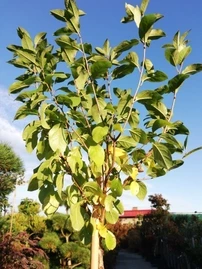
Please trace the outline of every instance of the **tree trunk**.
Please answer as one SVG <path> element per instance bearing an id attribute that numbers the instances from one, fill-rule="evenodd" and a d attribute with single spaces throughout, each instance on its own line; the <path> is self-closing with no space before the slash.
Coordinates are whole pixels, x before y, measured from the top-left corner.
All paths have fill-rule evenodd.
<path id="1" fill-rule="evenodd" d="M 93 232 L 92 238 L 91 251 L 91 269 L 104 269 L 103 255 L 103 251 L 100 246 L 100 242 L 99 233 L 97 229 L 96 228 Z"/>

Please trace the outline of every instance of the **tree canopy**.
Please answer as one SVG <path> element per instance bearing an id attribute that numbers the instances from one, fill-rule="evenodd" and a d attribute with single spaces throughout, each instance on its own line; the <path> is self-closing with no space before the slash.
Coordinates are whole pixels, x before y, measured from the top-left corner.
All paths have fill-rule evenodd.
<path id="1" fill-rule="evenodd" d="M 101 46 L 94 47 L 83 39 L 80 26 L 81 18 L 86 13 L 78 8 L 74 0 L 66 0 L 64 9 L 51 10 L 51 14 L 58 20 L 63 22 L 63 27 L 54 32 L 56 49 L 48 41 L 44 32 L 39 33 L 32 39 L 28 31 L 20 26 L 17 31 L 20 41 L 20 45 L 11 45 L 7 48 L 13 53 L 13 57 L 9 62 L 16 67 L 25 70 L 9 88 L 10 93 L 17 94 L 16 100 L 22 103 L 15 116 L 16 120 L 29 117 L 30 121 L 22 132 L 28 153 L 36 150 L 36 155 L 41 163 L 35 168 L 28 187 L 30 191 L 39 190 L 39 198 L 47 215 L 52 215 L 64 201 L 70 209 L 70 218 L 73 229 L 79 232 L 83 242 L 89 242 L 89 233 L 92 238 L 92 252 L 98 250 L 101 237 L 107 249 L 112 250 L 116 245 L 116 239 L 112 232 L 107 229 L 106 223 L 114 224 L 118 221 L 119 215 L 123 213 L 124 208 L 121 198 L 123 191 L 128 190 L 139 199 L 144 199 L 147 193 L 147 189 L 143 179 L 159 177 L 183 164 L 182 157 L 186 150 L 189 131 L 182 121 L 173 119 L 173 115 L 179 90 L 185 81 L 191 76 L 202 70 L 202 64 L 198 63 L 186 66 L 184 62 L 191 52 L 191 48 L 187 39 L 188 32 L 181 34 L 178 30 L 173 38 L 172 42 L 164 45 L 165 59 L 176 71 L 175 75 L 169 79 L 167 74 L 154 65 L 147 55 L 149 48 L 156 40 L 165 37 L 165 31 L 156 28 L 156 22 L 164 17 L 159 13 L 145 14 L 150 0 L 142 0 L 140 6 L 125 5 L 126 15 L 122 20 L 124 24 L 133 22 L 137 30 L 136 36 L 129 40 L 124 40 L 112 48 L 110 42 L 107 38 Z M 119 88 L 114 85 L 116 81 L 130 75 L 135 72 L 139 78 L 132 85 L 132 89 Z M 146 118 L 137 110 L 140 105 L 147 114 Z M 65 180 L 67 174 L 71 179 L 71 184 L 66 187 Z M 142 55 L 141 59 L 135 51 L 136 46 L 140 47 Z M 96 261 L 92 268 L 98 268 Z M 165 97 L 169 95 L 170 99 Z"/>
<path id="2" fill-rule="evenodd" d="M 13 150 L 12 147 L 5 143 L 0 143 L 0 211 L 5 210 L 7 205 L 8 196 L 15 188 L 17 183 L 20 183 L 23 179 L 24 169 L 22 160 L 19 158 Z"/>

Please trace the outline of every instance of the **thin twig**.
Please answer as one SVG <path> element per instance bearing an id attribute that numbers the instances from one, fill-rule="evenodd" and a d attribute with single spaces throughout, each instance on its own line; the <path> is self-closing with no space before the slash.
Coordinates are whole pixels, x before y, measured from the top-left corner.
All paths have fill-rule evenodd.
<path id="1" fill-rule="evenodd" d="M 109 72 L 107 72 L 107 88 L 109 96 L 110 102 L 112 105 L 112 99 L 111 90 L 110 85 L 111 87 L 111 81 L 109 76 Z"/>
<path id="2" fill-rule="evenodd" d="M 83 57 L 86 67 L 86 69 L 88 73 L 89 79 L 91 83 L 95 99 L 98 110 L 98 112 L 102 121 L 103 121 L 102 114 L 101 116 L 100 108 L 98 100 L 96 93 L 95 87 L 94 83 L 91 78 L 91 73 L 89 67 L 88 61 L 86 56 L 84 47 L 82 38 L 80 33 L 78 33 L 79 39 L 81 44 Z"/>
<path id="3" fill-rule="evenodd" d="M 142 65 L 141 69 L 138 83 L 135 93 L 133 97 L 132 102 L 129 113 L 128 114 L 127 118 L 124 125 L 123 129 L 125 129 L 126 126 L 128 122 L 132 112 L 133 106 L 136 100 L 137 95 L 141 86 L 142 86 L 142 79 L 144 71 L 144 66 L 146 58 L 146 44 L 144 44 L 143 47 L 143 58 Z"/>
<path id="4" fill-rule="evenodd" d="M 80 107 L 86 121 L 87 125 L 89 129 L 90 130 L 91 130 L 91 126 L 85 113 L 83 106 Z M 76 84 L 75 80 L 74 79 L 74 83 L 78 96 L 79 94 L 79 90 Z"/>

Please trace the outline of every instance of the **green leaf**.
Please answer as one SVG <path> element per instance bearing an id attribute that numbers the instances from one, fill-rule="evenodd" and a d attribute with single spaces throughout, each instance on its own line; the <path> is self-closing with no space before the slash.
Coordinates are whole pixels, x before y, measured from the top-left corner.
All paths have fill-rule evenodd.
<path id="1" fill-rule="evenodd" d="M 49 138 L 49 143 L 52 150 L 55 151 L 59 150 L 62 154 L 66 150 L 67 144 L 67 142 L 65 136 L 64 128 L 62 128 L 61 124 L 55 124 L 50 130 L 48 134 Z"/>
<path id="2" fill-rule="evenodd" d="M 50 216 L 54 214 L 57 210 L 60 204 L 60 201 L 58 196 L 56 192 L 52 192 L 54 193 L 50 193 L 47 197 L 47 194 L 46 197 L 43 202 L 43 209 L 46 215 Z"/>
<path id="3" fill-rule="evenodd" d="M 61 28 L 56 31 L 55 31 L 53 35 L 55 36 L 66 35 L 71 35 L 72 33 L 72 31 L 67 27 L 63 27 Z"/>
<path id="4" fill-rule="evenodd" d="M 187 135 L 184 141 L 184 145 L 182 146 L 184 146 L 184 150 L 188 149 L 187 148 L 188 139 L 188 135 Z"/>
<path id="5" fill-rule="evenodd" d="M 81 157 L 80 149 L 79 147 L 75 147 L 68 153 L 67 160 L 67 161 L 71 169 L 72 173 L 77 174 L 77 172 L 81 170 L 83 166 L 82 155 Z"/>
<path id="6" fill-rule="evenodd" d="M 186 153 L 183 157 L 184 158 L 197 151 L 202 150 L 202 147 L 198 147 Z"/>
<path id="7" fill-rule="evenodd" d="M 108 39 L 106 39 L 103 45 L 103 50 L 105 51 L 105 55 L 108 56 L 109 56 L 111 48 L 110 49 L 110 44 Z"/>
<path id="8" fill-rule="evenodd" d="M 186 74 L 179 74 L 175 76 L 175 77 L 168 81 L 169 91 L 169 92 L 173 92 L 180 87 L 185 80 L 190 76 Z"/>
<path id="9" fill-rule="evenodd" d="M 146 10 L 150 0 L 142 0 L 140 7 L 141 14 L 144 15 L 144 14 Z"/>
<path id="10" fill-rule="evenodd" d="M 62 52 L 62 57 L 65 62 L 69 65 L 72 65 L 70 64 L 74 63 L 76 54 L 77 52 L 77 50 L 75 49 L 69 50 L 71 49 L 63 49 Z"/>
<path id="11" fill-rule="evenodd" d="M 122 203 L 118 198 L 114 203 L 114 207 L 118 210 L 119 214 L 122 214 L 124 211 L 124 207 Z"/>
<path id="12" fill-rule="evenodd" d="M 132 195 L 136 196 L 139 192 L 140 191 L 140 187 L 138 183 L 136 181 L 132 181 L 130 185 L 130 190 L 132 194 Z"/>
<path id="13" fill-rule="evenodd" d="M 146 198 L 147 193 L 147 189 L 146 185 L 142 182 L 138 182 L 139 186 L 139 191 L 137 195 L 135 195 L 139 198 L 137 199 L 144 200 L 145 196 Z"/>
<path id="14" fill-rule="evenodd" d="M 183 165 L 184 163 L 184 161 L 180 160 L 173 160 L 173 166 L 169 169 L 171 170 L 175 169 Z"/>
<path id="15" fill-rule="evenodd" d="M 105 110 L 107 104 L 106 103 L 102 98 L 98 98 L 98 104 L 94 104 L 91 109 L 92 116 L 96 123 L 101 123 L 104 118 L 105 120 L 105 118 L 107 114 L 106 108 Z M 98 111 L 98 107 L 99 105 L 99 109 Z"/>
<path id="16" fill-rule="evenodd" d="M 79 73 L 79 75 L 75 80 L 75 84 L 77 89 L 80 90 L 84 89 L 87 82 L 89 76 L 87 72 L 85 70 L 81 70 Z"/>
<path id="17" fill-rule="evenodd" d="M 152 82 L 161 82 L 167 80 L 168 78 L 166 74 L 163 72 L 158 70 L 152 73 L 147 74 L 147 76 L 146 80 Z"/>
<path id="18" fill-rule="evenodd" d="M 117 210 L 113 208 L 112 210 L 108 211 L 105 212 L 105 218 L 107 222 L 111 224 L 115 224 L 118 220 L 119 219 L 119 215 Z"/>
<path id="19" fill-rule="evenodd" d="M 171 127 L 168 129 L 172 129 L 172 127 L 175 129 L 173 126 L 173 124 L 166 120 L 160 119 L 158 119 L 154 121 L 152 128 L 152 132 L 154 132 L 160 128 L 168 126 L 166 127 Z"/>
<path id="20" fill-rule="evenodd" d="M 113 130 L 118 131 L 122 133 L 123 132 L 123 128 L 121 124 L 118 123 L 113 125 Z"/>
<path id="21" fill-rule="evenodd" d="M 176 65 L 179 65 L 183 63 L 183 62 L 188 56 L 191 52 L 191 50 L 192 50 L 190 46 L 189 46 L 187 47 L 186 47 L 180 51 L 174 54 L 174 63 L 175 61 Z"/>
<path id="22" fill-rule="evenodd" d="M 23 105 L 25 106 L 21 106 L 17 111 L 15 115 L 14 120 L 22 119 L 28 116 L 32 116 L 30 115 L 36 116 L 38 114 L 37 109 L 31 109 L 26 106 L 28 105 Z"/>
<path id="23" fill-rule="evenodd" d="M 46 110 L 49 106 L 50 105 L 46 103 L 42 103 L 42 104 L 39 111 L 41 122 L 41 124 L 44 129 L 48 129 L 49 131 L 50 127 L 48 123 L 47 124 L 47 119 L 45 113 Z"/>
<path id="24" fill-rule="evenodd" d="M 51 15 L 52 15 L 57 19 L 61 21 L 66 22 L 64 10 L 59 9 L 55 9 L 50 11 Z"/>
<path id="25" fill-rule="evenodd" d="M 165 104 L 159 101 L 154 102 L 156 101 L 152 102 L 154 103 L 145 103 L 145 106 L 150 114 L 155 117 L 158 116 L 160 116 L 160 118 L 166 119 L 167 115 L 167 109 L 165 105 L 163 105 Z"/>
<path id="26" fill-rule="evenodd" d="M 36 59 L 35 55 L 33 55 L 33 52 L 25 49 L 18 49 L 17 51 L 16 49 L 16 54 L 20 57 L 22 57 L 29 61 L 31 63 L 37 66 L 38 66 L 38 62 L 37 64 Z"/>
<path id="27" fill-rule="evenodd" d="M 83 189 L 88 192 L 90 192 L 94 195 L 96 195 L 100 196 L 102 192 L 100 187 L 98 183 L 93 181 L 89 182 L 88 182 L 84 184 Z"/>
<path id="28" fill-rule="evenodd" d="M 95 48 L 96 52 L 97 52 L 102 55 L 104 56 L 105 54 L 105 52 L 102 48 L 98 47 L 97 47 Z"/>
<path id="29" fill-rule="evenodd" d="M 116 246 L 116 238 L 112 232 L 108 231 L 106 236 L 105 239 L 105 243 L 108 250 L 113 250 Z"/>
<path id="30" fill-rule="evenodd" d="M 56 179 L 55 177 L 56 182 L 56 186 L 59 197 L 62 199 L 62 193 L 64 182 L 64 175 L 63 173 L 60 173 L 56 174 Z"/>
<path id="31" fill-rule="evenodd" d="M 105 225 L 101 224 L 100 223 L 97 227 L 97 228 L 99 231 L 99 235 L 103 238 L 105 238 L 107 234 L 108 231 Z"/>
<path id="32" fill-rule="evenodd" d="M 72 205 L 70 204 L 77 204 L 80 198 L 80 192 L 76 186 L 75 185 L 71 185 L 69 186 L 68 186 L 65 192 L 66 196 L 67 196 L 67 200 L 66 200 L 69 207 Z"/>
<path id="33" fill-rule="evenodd" d="M 175 49 L 171 48 L 169 48 L 165 50 L 165 57 L 166 59 L 171 65 L 176 66 L 176 65 L 173 59 L 173 55 L 175 51 Z"/>
<path id="34" fill-rule="evenodd" d="M 92 132 L 92 136 L 94 141 L 97 143 L 98 143 L 102 142 L 104 138 L 108 133 L 108 127 L 106 126 L 104 127 L 98 126 L 94 128 Z"/>
<path id="35" fill-rule="evenodd" d="M 146 59 L 145 58 L 144 65 L 145 70 L 146 68 L 147 73 L 154 73 L 154 66 L 152 62 L 150 61 L 152 60 Z"/>
<path id="36" fill-rule="evenodd" d="M 90 159 L 90 161 L 95 163 L 97 167 L 99 167 L 103 165 L 104 163 L 105 156 L 104 149 L 99 145 L 95 145 L 97 146 L 90 146 L 88 152 Z"/>
<path id="37" fill-rule="evenodd" d="M 153 150 L 154 158 L 155 162 L 156 162 L 162 167 L 167 169 L 168 170 L 173 166 L 172 157 L 170 152 L 168 148 L 164 145 L 160 143 L 156 142 L 154 143 L 153 144 Z"/>
<path id="38" fill-rule="evenodd" d="M 22 81 L 17 81 L 12 84 L 11 85 L 9 88 L 9 93 L 17 93 L 21 91 L 23 89 L 27 88 L 34 83 L 38 81 L 37 80 L 35 76 L 31 77 L 30 77 Z"/>
<path id="39" fill-rule="evenodd" d="M 107 195 L 104 201 L 105 210 L 108 212 L 109 212 L 113 209 L 114 205 L 115 198 L 111 195 Z"/>
<path id="40" fill-rule="evenodd" d="M 37 144 L 37 149 L 36 154 L 38 159 L 41 160 L 43 159 L 50 153 L 51 149 L 48 142 L 48 140 L 49 139 L 45 138 L 42 134 L 41 137 Z"/>
<path id="41" fill-rule="evenodd" d="M 39 120 L 35 120 L 31 122 L 24 128 L 22 136 L 23 140 L 28 140 L 29 138 L 32 134 L 33 133 L 37 131 L 38 131 L 38 130 L 40 126 L 40 122 Z"/>
<path id="42" fill-rule="evenodd" d="M 35 47 L 37 47 L 37 46 L 41 41 L 45 39 L 46 35 L 46 33 L 45 32 L 41 32 L 39 33 L 35 36 L 34 41 Z"/>
<path id="43" fill-rule="evenodd" d="M 165 140 L 166 142 L 171 144 L 175 146 L 176 148 L 181 149 L 183 148 L 181 144 L 179 144 L 181 143 L 177 141 L 173 135 L 166 133 L 165 134 L 161 134 L 160 137 L 161 138 Z"/>
<path id="44" fill-rule="evenodd" d="M 61 36 L 55 40 L 57 44 L 61 47 L 65 49 L 72 49 L 79 50 L 79 46 L 75 40 L 66 35 L 63 35 Z"/>
<path id="45" fill-rule="evenodd" d="M 152 29 L 149 34 L 148 36 L 148 40 L 154 40 L 158 39 L 162 37 L 165 37 L 166 36 L 165 32 L 164 32 L 160 29 Z"/>
<path id="46" fill-rule="evenodd" d="M 132 73 L 134 71 L 135 67 L 135 66 L 131 64 L 129 65 L 122 65 L 114 69 L 112 73 L 112 76 L 114 80 L 117 79 L 121 78 Z"/>
<path id="47" fill-rule="evenodd" d="M 132 112 L 129 118 L 128 122 L 131 127 L 132 128 L 136 128 L 138 126 L 139 122 L 139 112 L 137 111 L 132 111 Z"/>
<path id="48" fill-rule="evenodd" d="M 64 94 L 60 94 L 56 96 L 56 97 L 58 104 L 65 105 L 68 107 L 78 107 L 81 101 L 81 100 L 80 96 L 76 95 L 78 94 L 76 93 L 71 92 L 73 93 Z"/>
<path id="49" fill-rule="evenodd" d="M 117 46 L 113 48 L 113 52 L 114 51 L 118 54 L 128 50 L 132 48 L 134 46 L 139 44 L 139 41 L 136 39 L 130 39 L 132 40 L 127 40 L 123 41 Z"/>
<path id="50" fill-rule="evenodd" d="M 132 15 L 137 27 L 139 28 L 139 26 L 141 19 L 141 12 L 138 6 L 135 7 L 131 5 L 126 3 L 125 6 L 127 14 L 131 14 Z"/>
<path id="51" fill-rule="evenodd" d="M 136 101 L 143 102 L 149 100 L 154 100 L 158 101 L 162 99 L 162 96 L 158 93 L 152 90 L 146 90 L 139 92 L 136 97 Z"/>
<path id="52" fill-rule="evenodd" d="M 186 74 L 193 75 L 197 73 L 202 71 L 202 64 L 194 64 L 187 66 L 182 72 L 182 74 Z"/>
<path id="53" fill-rule="evenodd" d="M 147 14 L 149 15 L 145 15 L 141 20 L 139 27 L 139 35 L 140 39 L 143 39 L 144 38 L 146 34 L 150 29 L 156 21 L 157 21 L 163 17 L 163 15 L 159 14 Z"/>
<path id="54" fill-rule="evenodd" d="M 35 191 L 39 189 L 39 181 L 37 177 L 37 175 L 35 172 L 31 177 L 28 184 L 28 191 Z"/>
<path id="55" fill-rule="evenodd" d="M 129 52 L 125 59 L 126 61 L 135 66 L 139 68 L 139 59 L 137 53 L 133 52 Z"/>
<path id="56" fill-rule="evenodd" d="M 76 203 L 78 204 L 71 204 L 70 209 L 70 218 L 72 226 L 75 231 L 79 231 L 83 228 L 85 224 L 83 216 L 81 212 L 81 208 L 80 203 Z"/>
<path id="57" fill-rule="evenodd" d="M 136 147 L 136 146 L 138 142 L 133 138 L 129 136 L 121 135 L 117 141 L 117 144 L 120 148 L 120 146 L 124 148 L 124 149 L 128 149 Z"/>
<path id="58" fill-rule="evenodd" d="M 71 75 L 63 72 L 55 72 L 53 76 L 53 77 L 57 78 L 55 79 L 55 83 L 57 83 L 64 82 L 66 79 L 70 78 Z"/>
<path id="59" fill-rule="evenodd" d="M 177 121 L 173 123 L 174 128 L 175 126 L 174 130 L 171 130 L 171 134 L 176 134 L 174 135 L 180 134 L 185 135 L 189 135 L 189 131 L 184 125 L 181 121 Z"/>
<path id="60" fill-rule="evenodd" d="M 144 150 L 142 149 L 138 149 L 138 148 L 134 150 L 132 154 L 132 159 L 134 162 L 135 163 L 139 162 L 139 161 L 144 159 L 146 156 L 146 154 Z"/>
<path id="61" fill-rule="evenodd" d="M 33 43 L 31 38 L 29 34 L 24 28 L 20 27 L 18 27 L 17 30 L 18 36 L 21 38 L 22 46 L 24 49 L 34 50 Z"/>
<path id="62" fill-rule="evenodd" d="M 100 61 L 102 60 L 96 62 L 92 64 L 90 69 L 91 71 L 92 76 L 94 79 L 102 77 L 108 70 L 112 65 L 112 63 L 110 61 L 102 59 L 104 60 Z"/>
<path id="63" fill-rule="evenodd" d="M 147 144 L 148 141 L 146 133 L 141 129 L 137 128 L 133 128 L 130 132 L 130 133 L 133 138 L 137 143 L 146 144 Z"/>
<path id="64" fill-rule="evenodd" d="M 113 195 L 117 196 L 121 196 L 123 191 L 123 189 L 121 181 L 119 178 L 114 178 L 110 183 L 110 188 L 112 192 Z"/>

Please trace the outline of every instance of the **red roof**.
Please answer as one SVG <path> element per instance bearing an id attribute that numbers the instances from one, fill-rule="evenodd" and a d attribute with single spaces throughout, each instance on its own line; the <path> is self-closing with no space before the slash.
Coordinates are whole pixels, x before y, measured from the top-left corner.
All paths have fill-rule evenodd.
<path id="1" fill-rule="evenodd" d="M 152 210 L 150 209 L 146 209 L 142 210 L 125 210 L 124 213 L 119 217 L 122 218 L 132 218 L 136 217 L 140 215 L 143 215 L 150 214 Z"/>

